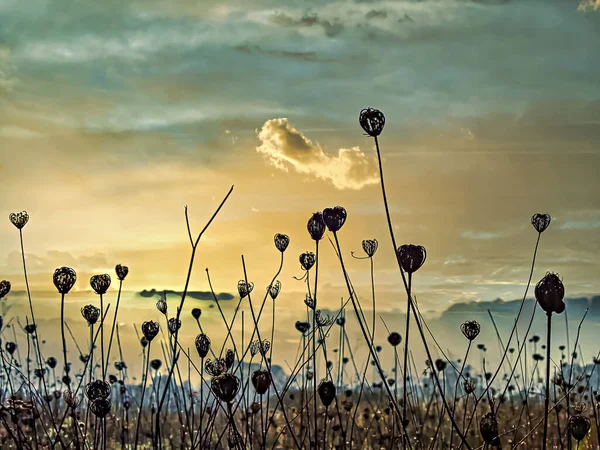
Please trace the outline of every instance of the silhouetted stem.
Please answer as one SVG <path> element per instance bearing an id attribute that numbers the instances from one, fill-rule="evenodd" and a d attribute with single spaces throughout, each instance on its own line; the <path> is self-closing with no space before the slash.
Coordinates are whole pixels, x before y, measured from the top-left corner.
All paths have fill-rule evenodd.
<path id="1" fill-rule="evenodd" d="M 396 258 L 405 288 L 408 294 L 409 306 L 413 311 L 416 323 L 429 360 L 433 361 L 422 327 L 418 319 L 416 310 L 414 306 L 407 281 L 399 259 L 395 237 L 388 204 L 384 181 L 383 170 L 379 145 L 377 137 L 374 137 L 376 147 L 382 192 L 388 226 Z M 445 408 L 449 415 L 453 426 L 464 445 L 470 450 L 472 450 L 472 448 L 459 428 L 450 410 L 444 395 L 440 393 Z M 437 374 L 433 370 L 434 379 L 436 384 L 441 393 L 441 386 Z M 388 383 L 383 384 L 387 386 Z"/>
<path id="2" fill-rule="evenodd" d="M 286 410 L 283 402 L 283 398 L 280 394 L 275 382 L 272 383 L 272 384 L 282 410 L 283 415 L 287 426 L 289 429 L 296 447 L 298 450 L 302 449 L 298 441 L 295 433 L 289 422 Z M 248 296 L 248 301 L 254 324 L 257 334 L 259 340 L 263 343 L 258 325 L 257 318 L 255 314 L 251 299 L 251 295 L 249 291 Z M 271 365 L 263 351 L 258 353 L 260 353 L 268 371 L 272 374 Z M 244 279 L 247 285 L 248 281 L 244 258 L 242 255 L 242 263 L 244 274 Z"/>
<path id="3" fill-rule="evenodd" d="M 148 351 L 147 349 L 148 354 L 146 360 L 145 370 L 143 378 L 143 383 L 140 402 L 139 407 L 137 420 L 135 440 L 134 450 L 136 450 L 138 445 L 139 432 L 142 412 L 143 408 L 144 397 L 147 383 L 148 372 L 149 370 L 150 353 L 151 341 L 148 344 Z"/>
<path id="4" fill-rule="evenodd" d="M 548 421 L 549 411 L 550 389 L 550 355 L 551 349 L 550 345 L 551 341 L 551 335 L 552 313 L 548 311 L 547 316 L 547 328 L 546 351 L 546 375 L 545 396 L 544 419 L 543 446 L 543 450 L 546 450 L 547 444 L 547 437 Z"/>
<path id="5" fill-rule="evenodd" d="M 61 296 L 61 332 L 63 352 L 64 362 L 64 372 L 67 377 L 69 377 L 69 368 L 67 356 L 67 347 L 65 335 L 65 322 L 64 311 L 65 295 L 64 292 Z M 69 380 L 66 387 L 70 389 L 70 382 Z"/>
<path id="6" fill-rule="evenodd" d="M 113 320 L 111 332 L 109 340 L 107 352 L 106 357 L 106 364 L 105 371 L 107 371 L 110 363 L 110 355 L 115 327 L 117 322 L 117 318 L 119 307 L 122 288 L 123 281 L 120 280 L 117 299 L 116 303 L 115 312 Z"/>

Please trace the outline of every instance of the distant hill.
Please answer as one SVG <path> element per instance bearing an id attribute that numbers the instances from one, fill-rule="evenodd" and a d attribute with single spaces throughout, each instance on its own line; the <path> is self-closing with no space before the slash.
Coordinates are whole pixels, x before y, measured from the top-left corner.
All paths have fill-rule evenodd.
<path id="1" fill-rule="evenodd" d="M 170 290 L 162 290 L 158 291 L 155 289 L 148 290 L 143 290 L 137 294 L 141 296 L 147 298 L 151 298 L 156 296 L 160 296 L 163 292 L 167 295 L 175 295 L 181 297 L 183 293 L 181 292 Z M 193 298 L 199 300 L 214 300 L 213 294 L 208 291 L 187 291 L 187 297 Z M 235 297 L 228 293 L 218 293 L 217 296 L 217 300 L 231 300 Z"/>
<path id="2" fill-rule="evenodd" d="M 514 300 L 506 301 L 501 299 L 497 299 L 492 301 L 457 303 L 452 305 L 442 314 L 447 317 L 455 314 L 472 313 L 487 313 L 488 310 L 498 313 L 507 313 L 516 314 L 521 304 L 521 300 Z M 568 313 L 574 315 L 573 317 L 582 315 L 589 307 L 588 318 L 600 318 L 600 296 L 594 296 L 590 298 L 584 297 L 566 298 L 565 302 Z M 528 298 L 525 302 L 524 307 L 524 311 L 531 311 L 535 303 L 535 299 Z"/>

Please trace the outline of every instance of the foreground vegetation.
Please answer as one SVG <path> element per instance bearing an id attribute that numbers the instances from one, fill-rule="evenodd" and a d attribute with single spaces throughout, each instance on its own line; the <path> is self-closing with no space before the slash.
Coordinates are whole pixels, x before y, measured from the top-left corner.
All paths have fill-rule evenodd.
<path id="1" fill-rule="evenodd" d="M 388 330 L 388 344 L 395 354 L 392 367 L 385 367 L 380 358 L 381 347 L 373 343 L 377 322 L 373 262 L 380 246 L 376 239 L 362 241 L 364 256 L 348 255 L 340 240 L 348 212 L 340 205 L 312 214 L 306 228 L 316 247 L 298 257 L 304 272 L 306 316 L 298 318 L 299 356 L 283 380 L 275 377 L 271 362 L 276 300 L 281 290 L 279 277 L 290 238 L 284 234 L 274 235 L 274 246 L 280 254 L 280 264 L 264 294 L 257 298 L 242 255 L 243 279 L 238 282 L 239 301 L 232 317 L 226 317 L 213 290 L 207 269 L 208 282 L 223 321 L 224 343 L 216 349 L 202 328 L 202 311 L 197 308 L 190 310 L 200 332 L 194 341 L 195 355 L 186 351 L 190 343 L 180 343 L 181 320 L 199 241 L 234 191 L 232 187 L 201 232 L 194 237 L 185 211 L 191 254 L 184 292 L 174 314 L 163 296 L 155 305 L 165 318 L 159 322 L 149 320 L 138 324 L 143 369 L 136 384 L 129 381 L 126 362 L 121 356 L 113 366 L 110 358 L 122 354 L 117 321 L 121 291 L 130 269 L 120 264 L 114 268 L 119 287 L 113 313 L 104 301 L 113 280 L 109 274 L 94 275 L 89 283 L 99 300 L 82 308 L 82 319 L 89 325 L 89 342 L 78 344 L 80 369 L 75 372 L 68 348 L 74 346 L 64 316 L 65 299 L 78 280 L 74 268 L 58 267 L 52 277 L 60 298 L 62 355 L 43 355 L 28 282 L 23 231 L 30 218 L 25 211 L 9 215 L 19 234 L 29 305 L 28 316 L 5 324 L 1 318 L 0 439 L 3 448 L 35 449 L 56 448 L 85 449 L 130 448 L 336 448 L 468 449 L 483 448 L 598 448 L 600 432 L 598 417 L 599 388 L 592 383 L 600 354 L 587 364 L 578 351 L 579 331 L 573 345 L 552 342 L 552 321 L 565 310 L 563 281 L 556 273 L 547 273 L 533 288 L 537 302 L 524 335 L 516 329 L 529 291 L 542 235 L 552 221 L 548 214 L 534 214 L 531 221 L 535 237 L 530 274 L 515 324 L 508 336 L 497 335 L 502 354 L 498 365 L 490 368 L 483 357 L 480 372 L 467 371 L 473 351 L 486 352 L 485 346 L 476 342 L 482 326 L 469 319 L 456 331 L 464 336 L 464 358 L 454 361 L 449 358 L 433 359 L 432 348 L 445 355 L 421 314 L 413 293 L 413 281 L 426 261 L 426 248 L 415 244 L 398 245 L 388 207 L 379 141 L 386 119 L 380 111 L 369 108 L 360 112 L 359 124 L 374 141 L 380 172 L 380 179 L 391 243 L 406 294 L 407 320 L 402 330 Z M 334 315 L 326 314 L 319 306 L 319 254 L 326 237 L 337 256 L 346 287 L 344 303 Z M 373 296 L 367 300 L 359 298 L 344 264 L 350 256 L 369 260 Z M 347 336 L 346 314 L 353 315 L 368 351 L 366 362 L 356 359 Z M 231 331 L 240 319 L 238 312 L 244 301 L 249 306 L 253 331 L 249 342 L 238 342 Z M 409 343 L 410 333 L 417 333 L 428 357 L 424 364 L 413 360 Z M 546 315 L 546 337 L 529 336 L 535 313 Z M 264 309 L 273 307 L 272 324 L 260 322 Z M 150 359 L 150 348 L 159 345 L 163 351 L 163 359 Z M 0 300 L 10 294 L 10 281 L 1 281 Z M 560 361 L 551 360 L 550 351 L 554 346 L 562 352 Z M 365 300 L 374 313 L 368 316 L 362 312 Z M 192 372 L 201 377 L 196 387 L 191 382 Z"/>

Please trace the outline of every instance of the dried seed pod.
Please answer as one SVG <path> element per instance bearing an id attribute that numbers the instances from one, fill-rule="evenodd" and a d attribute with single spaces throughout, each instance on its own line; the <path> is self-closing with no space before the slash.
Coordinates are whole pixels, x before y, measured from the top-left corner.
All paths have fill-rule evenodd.
<path id="1" fill-rule="evenodd" d="M 332 381 L 328 380 L 322 380 L 318 387 L 318 394 L 320 399 L 323 404 L 327 407 L 332 403 L 335 398 L 336 394 L 336 389 L 335 385 Z"/>
<path id="2" fill-rule="evenodd" d="M 325 223 L 323 218 L 323 214 L 320 212 L 314 212 L 307 224 L 307 229 L 311 237 L 314 241 L 318 241 L 322 239 L 325 231 Z"/>
<path id="3" fill-rule="evenodd" d="M 110 412 L 111 408 L 111 403 L 108 399 L 104 398 L 99 398 L 92 401 L 90 405 L 90 410 L 95 416 L 99 418 L 103 418 L 107 416 Z"/>
<path id="4" fill-rule="evenodd" d="M 233 366 L 235 359 L 235 354 L 233 350 L 231 349 L 227 349 L 225 357 L 225 364 L 227 369 L 229 369 Z"/>
<path id="5" fill-rule="evenodd" d="M 110 286 L 111 282 L 111 277 L 107 274 L 98 274 L 100 275 L 95 275 L 90 278 L 90 285 L 96 294 L 101 295 L 105 294 Z"/>
<path id="6" fill-rule="evenodd" d="M 587 403 L 582 401 L 579 402 L 578 401 L 574 407 L 575 416 L 576 415 L 580 415 L 584 413 L 587 409 Z"/>
<path id="7" fill-rule="evenodd" d="M 182 326 L 182 322 L 181 320 L 174 317 L 168 320 L 168 328 L 170 333 L 172 334 L 176 334 L 181 327 Z"/>
<path id="8" fill-rule="evenodd" d="M 166 315 L 168 310 L 168 306 L 166 300 L 162 295 L 161 298 L 157 301 L 156 306 L 157 310 L 163 314 Z"/>
<path id="9" fill-rule="evenodd" d="M 110 385 L 106 382 L 102 380 L 95 380 L 88 383 L 85 388 L 85 393 L 87 398 L 91 401 L 98 399 L 105 399 L 109 398 L 111 390 Z"/>
<path id="10" fill-rule="evenodd" d="M 81 313 L 83 317 L 88 323 L 88 325 L 94 325 L 98 320 L 100 316 L 100 309 L 93 305 L 89 304 L 81 308 Z"/>
<path id="11" fill-rule="evenodd" d="M 191 315 L 192 315 L 194 319 L 198 320 L 201 316 L 202 312 L 200 308 L 193 308 L 191 311 Z"/>
<path id="12" fill-rule="evenodd" d="M 11 284 L 10 282 L 6 280 L 2 280 L 1 282 L 0 280 L 0 299 L 4 298 L 10 292 L 11 288 Z"/>
<path id="13" fill-rule="evenodd" d="M 240 280 L 238 283 L 237 287 L 238 289 L 238 293 L 241 299 L 245 298 L 247 296 L 251 293 L 254 287 L 254 283 L 252 282 L 247 282 L 244 280 Z"/>
<path id="14" fill-rule="evenodd" d="M 63 398 L 65 402 L 70 408 L 74 409 L 78 406 L 79 402 L 78 398 L 70 389 L 66 389 L 63 393 Z"/>
<path id="15" fill-rule="evenodd" d="M 56 358 L 51 356 L 52 357 L 48 357 L 46 362 L 49 367 L 49 368 L 54 369 L 57 365 L 57 360 Z"/>
<path id="16" fill-rule="evenodd" d="M 326 327 L 330 326 L 334 323 L 335 319 L 329 315 L 324 313 L 323 313 L 320 309 L 315 311 L 315 318 L 316 322 L 319 327 Z"/>
<path id="17" fill-rule="evenodd" d="M 335 232 L 339 231 L 344 224 L 347 218 L 347 211 L 342 206 L 336 206 L 332 208 L 325 208 L 323 211 L 323 220 L 330 232 Z"/>
<path id="18" fill-rule="evenodd" d="M 12 213 L 8 216 L 11 222 L 16 228 L 20 230 L 27 224 L 29 220 L 29 216 L 27 212 L 28 211 L 23 211 L 16 213 Z"/>
<path id="19" fill-rule="evenodd" d="M 210 376 L 217 377 L 227 372 L 227 365 L 225 359 L 221 358 L 217 358 L 216 360 L 212 361 L 211 359 L 207 359 L 205 365 L 205 370 Z"/>
<path id="20" fill-rule="evenodd" d="M 585 438 L 589 431 L 591 424 L 589 419 L 583 416 L 579 415 L 571 416 L 568 423 L 570 432 L 573 438 L 579 442 Z"/>
<path id="21" fill-rule="evenodd" d="M 368 107 L 362 110 L 359 115 L 359 122 L 364 131 L 371 137 L 376 137 L 380 135 L 385 125 L 385 118 L 384 114 L 380 111 L 376 109 Z"/>
<path id="22" fill-rule="evenodd" d="M 399 345 L 400 344 L 402 339 L 400 334 L 396 332 L 391 332 L 388 337 L 388 341 L 390 344 L 391 345 L 395 347 Z"/>
<path id="23" fill-rule="evenodd" d="M 312 310 L 314 310 L 316 306 L 314 299 L 307 293 L 304 301 L 305 305 Z"/>
<path id="24" fill-rule="evenodd" d="M 304 334 L 310 330 L 310 324 L 309 322 L 301 321 L 296 321 L 295 326 L 295 327 L 300 333 Z"/>
<path id="25" fill-rule="evenodd" d="M 64 266 L 56 269 L 53 275 L 53 281 L 55 286 L 60 294 L 68 294 L 74 285 L 77 279 L 76 272 L 72 268 Z"/>
<path id="26" fill-rule="evenodd" d="M 362 247 L 365 252 L 369 257 L 373 257 L 376 252 L 378 248 L 378 241 L 375 239 L 371 239 L 369 240 L 363 240 L 362 243 Z"/>
<path id="27" fill-rule="evenodd" d="M 469 341 L 473 341 L 480 333 L 480 324 L 474 320 L 466 321 L 461 324 L 460 328 L 462 333 Z"/>
<path id="28" fill-rule="evenodd" d="M 211 342 L 210 338 L 204 334 L 197 334 L 195 341 L 195 346 L 200 358 L 205 358 L 210 350 Z"/>
<path id="29" fill-rule="evenodd" d="M 482 418 L 480 422 L 480 432 L 483 439 L 486 444 L 498 446 L 500 445 L 500 441 L 498 431 L 498 424 L 494 415 L 490 412 L 485 414 Z"/>
<path id="30" fill-rule="evenodd" d="M 305 252 L 300 255 L 299 260 L 302 267 L 305 271 L 309 271 L 314 265 L 316 260 L 315 259 L 315 254 L 312 252 Z"/>
<path id="31" fill-rule="evenodd" d="M 158 322 L 153 321 L 149 320 L 151 321 L 146 321 L 141 325 L 142 332 L 144 336 L 149 343 L 156 337 L 159 331 L 159 326 Z"/>
<path id="32" fill-rule="evenodd" d="M 441 359 L 436 359 L 435 364 L 436 369 L 440 372 L 444 371 L 447 365 L 447 362 Z"/>
<path id="33" fill-rule="evenodd" d="M 260 396 L 266 393 L 270 385 L 271 381 L 271 377 L 269 371 L 265 370 L 257 370 L 252 373 L 251 380 L 254 387 L 256 391 Z"/>
<path id="34" fill-rule="evenodd" d="M 397 249 L 397 253 L 402 269 L 409 274 L 416 272 L 424 263 L 427 255 L 426 250 L 423 246 L 410 244 L 404 244 Z"/>
<path id="35" fill-rule="evenodd" d="M 120 281 L 124 281 L 124 280 L 127 276 L 129 272 L 129 268 L 126 266 L 120 264 L 116 264 L 115 270 L 117 277 Z"/>
<path id="36" fill-rule="evenodd" d="M 535 296 L 541 308 L 548 314 L 556 313 L 559 314 L 563 312 L 565 308 L 565 304 L 563 300 L 565 293 L 564 285 L 557 274 L 549 272 L 535 285 Z"/>
<path id="37" fill-rule="evenodd" d="M 538 233 L 541 233 L 547 229 L 551 222 L 551 217 L 549 214 L 537 213 L 532 216 L 531 223 Z"/>
<path id="38" fill-rule="evenodd" d="M 269 351 L 271 346 L 270 342 L 266 339 L 262 340 L 264 341 L 257 340 L 251 343 L 250 346 L 250 351 L 252 356 L 255 356 L 260 353 L 262 356 L 266 356 Z"/>
<path id="39" fill-rule="evenodd" d="M 275 282 L 268 287 L 268 292 L 273 301 L 277 298 L 281 289 L 281 282 L 277 279 Z"/>
<path id="40" fill-rule="evenodd" d="M 231 374 L 227 373 L 223 373 L 211 379 L 211 389 L 214 395 L 220 400 L 224 402 L 229 403 L 233 401 L 239 389 L 240 381 L 237 377 Z"/>
<path id="41" fill-rule="evenodd" d="M 475 388 L 475 386 L 469 381 L 465 381 L 464 383 L 464 387 L 465 393 L 470 394 L 474 392 Z"/>
<path id="42" fill-rule="evenodd" d="M 276 233 L 274 237 L 274 242 L 276 247 L 279 251 L 283 253 L 287 248 L 290 242 L 290 237 L 285 234 Z"/>
<path id="43" fill-rule="evenodd" d="M 162 364 L 162 361 L 159 359 L 154 359 L 150 361 L 150 365 L 153 370 L 157 371 L 161 368 Z"/>

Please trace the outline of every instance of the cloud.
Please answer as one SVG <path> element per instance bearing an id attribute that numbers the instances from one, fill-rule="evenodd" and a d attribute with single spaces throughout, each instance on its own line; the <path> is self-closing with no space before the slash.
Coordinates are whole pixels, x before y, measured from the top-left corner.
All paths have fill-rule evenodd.
<path id="1" fill-rule="evenodd" d="M 275 24 L 285 27 L 294 28 L 301 28 L 322 27 L 324 32 L 327 37 L 335 37 L 341 33 L 344 29 L 344 27 L 340 22 L 327 20 L 321 18 L 316 14 L 306 14 L 299 18 L 292 17 L 283 13 L 276 13 L 272 19 Z"/>
<path id="2" fill-rule="evenodd" d="M 503 233 L 479 232 L 467 231 L 461 234 L 463 238 L 478 240 L 486 240 L 498 238 L 503 236 Z"/>
<path id="3" fill-rule="evenodd" d="M 290 165 L 299 173 L 312 175 L 318 178 L 329 181 L 338 189 L 360 189 L 367 185 L 378 183 L 375 158 L 366 156 L 358 147 L 339 149 L 336 156 L 325 153 L 319 144 L 310 140 L 288 122 L 288 118 L 275 118 L 267 121 L 258 133 L 262 145 L 257 147 L 257 151 L 267 156 L 269 162 L 280 170 L 287 171 Z"/>
<path id="4" fill-rule="evenodd" d="M 239 52 L 251 54 L 255 53 L 258 54 L 265 54 L 270 56 L 302 61 L 311 62 L 333 62 L 337 60 L 330 58 L 322 57 L 313 51 L 308 52 L 300 51 L 274 50 L 267 50 L 258 45 L 243 44 L 234 48 Z"/>
<path id="5" fill-rule="evenodd" d="M 17 80 L 14 76 L 15 68 L 13 62 L 12 63 L 11 50 L 1 45 L 0 46 L 0 93 L 3 91 L 10 92 L 15 84 Z"/>
<path id="6" fill-rule="evenodd" d="M 365 18 L 368 19 L 383 19 L 387 18 L 388 14 L 388 12 L 383 10 L 370 10 L 365 14 Z"/>

